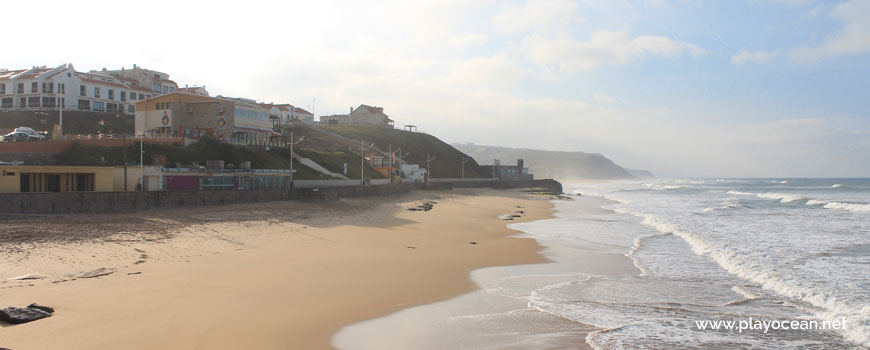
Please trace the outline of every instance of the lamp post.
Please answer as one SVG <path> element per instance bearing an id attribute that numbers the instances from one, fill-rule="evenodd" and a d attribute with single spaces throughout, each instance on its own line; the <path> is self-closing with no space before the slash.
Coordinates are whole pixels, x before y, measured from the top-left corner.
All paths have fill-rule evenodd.
<path id="1" fill-rule="evenodd" d="M 63 139 L 63 100 L 62 96 L 63 96 L 60 91 L 60 84 L 58 84 L 57 93 L 57 98 L 59 114 L 59 124 L 60 134 L 58 137 L 59 141 Z"/>
<path id="2" fill-rule="evenodd" d="M 364 154 L 366 150 L 370 149 L 376 145 L 373 142 L 370 146 L 366 147 L 364 144 L 364 140 L 361 140 L 361 186 L 365 186 L 364 179 Z"/>
<path id="3" fill-rule="evenodd" d="M 470 161 L 470 159 L 466 159 L 464 157 L 461 161 L 461 180 L 464 181 L 464 164 L 469 161 Z"/>
<path id="4" fill-rule="evenodd" d="M 294 173 L 293 168 L 293 157 L 294 159 L 293 147 L 294 145 L 303 141 L 304 140 L 304 136 L 302 137 L 298 140 L 294 142 L 293 139 L 293 131 L 291 131 L 290 140 L 289 144 L 291 153 L 290 166 L 291 174 L 290 176 L 291 180 L 291 184 L 293 181 L 293 177 Z"/>
<path id="5" fill-rule="evenodd" d="M 426 159 L 427 165 L 427 183 L 431 178 L 432 174 L 430 165 L 430 161 L 435 160 L 436 157 L 430 157 L 429 153 L 428 155 L 427 153 L 427 161 Z"/>
<path id="6" fill-rule="evenodd" d="M 144 190 L 143 176 L 144 174 L 144 141 L 145 133 L 143 130 L 140 140 L 140 167 L 139 186 L 139 190 Z"/>

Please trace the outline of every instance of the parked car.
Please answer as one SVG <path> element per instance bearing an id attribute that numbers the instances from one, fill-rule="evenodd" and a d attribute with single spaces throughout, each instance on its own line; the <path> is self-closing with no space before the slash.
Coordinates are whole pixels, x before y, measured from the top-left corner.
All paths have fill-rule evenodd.
<path id="1" fill-rule="evenodd" d="M 13 132 L 0 137 L 3 141 L 23 141 L 38 140 L 31 137 L 25 133 L 21 132 Z"/>
<path id="2" fill-rule="evenodd" d="M 46 137 L 33 129 L 28 127 L 18 127 L 11 132 L 14 133 L 23 133 L 27 136 L 29 140 L 44 140 L 45 138 Z"/>

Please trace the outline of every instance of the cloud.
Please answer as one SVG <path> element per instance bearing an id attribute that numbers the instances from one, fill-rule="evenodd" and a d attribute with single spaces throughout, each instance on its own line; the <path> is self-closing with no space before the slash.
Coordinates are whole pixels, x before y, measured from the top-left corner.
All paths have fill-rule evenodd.
<path id="1" fill-rule="evenodd" d="M 484 33 L 469 33 L 452 37 L 447 41 L 448 45 L 455 47 L 464 48 L 482 45 L 486 43 L 489 39 L 488 35 Z"/>
<path id="2" fill-rule="evenodd" d="M 598 103 L 603 104 L 609 104 L 613 102 L 613 99 L 606 95 L 596 94 L 593 96 L 593 100 Z"/>
<path id="3" fill-rule="evenodd" d="M 841 21 L 844 26 L 842 31 L 826 39 L 824 43 L 817 46 L 803 46 L 792 51 L 791 57 L 794 61 L 804 63 L 812 63 L 824 59 L 850 55 L 855 55 L 870 52 L 870 0 L 850 0 L 837 5 L 830 11 L 830 16 Z"/>
<path id="4" fill-rule="evenodd" d="M 495 28 L 502 32 L 507 33 L 529 32 L 559 26 L 581 18 L 578 12 L 578 7 L 575 2 L 568 0 L 529 0 L 522 6 L 512 5 L 508 5 L 504 7 L 492 18 L 492 22 Z"/>
<path id="5" fill-rule="evenodd" d="M 618 63 L 622 64 L 643 59 L 648 56 L 655 56 L 673 58 L 686 54 L 696 57 L 706 55 L 707 51 L 695 45 L 661 36 L 645 35 L 631 38 L 623 31 L 602 30 L 592 33 L 588 41 L 579 41 L 567 36 L 562 36 L 558 38 L 547 38 L 535 35 L 526 37 L 521 44 L 520 50 L 528 59 L 537 64 L 546 66 L 557 65 L 560 70 L 570 72 L 593 69 L 605 63 Z"/>
<path id="6" fill-rule="evenodd" d="M 771 62 L 778 54 L 778 52 L 764 51 L 749 51 L 744 49 L 739 54 L 733 55 L 731 59 L 731 63 L 737 66 L 742 66 L 748 63 L 761 64 L 766 64 Z"/>
<path id="7" fill-rule="evenodd" d="M 497 55 L 489 57 L 478 57 L 474 58 L 454 64 L 449 79 L 452 83 L 469 84 L 496 88 L 517 83 L 522 79 L 525 73 L 505 55 Z"/>

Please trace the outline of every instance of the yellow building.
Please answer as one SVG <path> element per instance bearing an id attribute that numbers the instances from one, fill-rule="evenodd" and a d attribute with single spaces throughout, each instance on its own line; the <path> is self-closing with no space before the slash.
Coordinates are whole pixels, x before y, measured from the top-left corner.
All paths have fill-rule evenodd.
<path id="1" fill-rule="evenodd" d="M 30 165 L 0 165 L 0 193 L 39 192 L 109 192 L 114 190 L 114 179 L 115 169 L 111 167 L 87 166 L 52 166 Z"/>

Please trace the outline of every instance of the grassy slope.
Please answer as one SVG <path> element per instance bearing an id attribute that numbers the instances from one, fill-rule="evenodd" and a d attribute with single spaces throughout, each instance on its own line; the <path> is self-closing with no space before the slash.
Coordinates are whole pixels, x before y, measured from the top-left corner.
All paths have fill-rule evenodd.
<path id="1" fill-rule="evenodd" d="M 341 126 L 321 126 L 325 130 L 355 140 L 363 140 L 368 144 L 375 143 L 378 149 L 387 152 L 391 144 L 393 149 L 401 147 L 403 153 L 410 153 L 405 159 L 408 163 L 418 164 L 422 167 L 426 167 L 426 155 L 437 157 L 431 163 L 433 178 L 459 178 L 461 174 L 461 160 L 466 159 L 470 160 L 465 164 L 465 177 L 469 178 L 482 177 L 489 177 L 489 175 L 479 172 L 477 163 L 469 156 L 457 150 L 448 144 L 431 135 L 377 127 L 373 126 L 361 126 L 343 125 Z"/>
<path id="2" fill-rule="evenodd" d="M 216 141 L 211 139 L 203 139 L 198 142 L 186 147 L 171 145 L 146 144 L 144 148 L 145 154 L 144 164 L 151 165 L 150 155 L 167 155 L 167 166 L 172 167 L 178 162 L 187 167 L 194 162 L 204 166 L 207 160 L 224 160 L 226 164 L 232 164 L 238 167 L 243 161 L 251 161 L 252 168 L 263 169 L 290 169 L 289 150 L 276 150 L 266 151 L 242 146 L 238 146 Z M 110 147 L 76 144 L 56 156 L 57 164 L 72 165 L 122 165 L 125 151 L 128 163 L 138 163 L 139 155 L 139 145 L 135 144 L 127 147 Z M 309 168 L 297 163 L 292 167 L 297 170 L 296 179 L 321 179 L 320 174 Z"/>
<path id="3" fill-rule="evenodd" d="M 427 153 L 436 158 L 431 163 L 434 178 L 460 178 L 461 159 L 469 159 L 465 166 L 465 177 L 472 178 L 489 176 L 479 172 L 477 163 L 473 159 L 433 136 L 426 134 L 364 126 L 335 126 L 325 127 L 308 125 L 293 127 L 295 138 L 306 137 L 294 150 L 301 156 L 309 158 L 333 172 L 343 174 L 344 163 L 348 164 L 348 178 L 359 179 L 359 140 L 364 139 L 367 144 L 374 142 L 380 150 L 387 151 L 390 145 L 394 148 L 402 147 L 403 153 L 411 152 L 405 160 L 412 164 L 418 164 L 425 168 Z M 242 146 L 237 146 L 209 139 L 204 139 L 187 147 L 154 144 L 145 146 L 145 164 L 150 164 L 150 155 L 158 154 L 167 155 L 167 166 L 174 166 L 176 162 L 186 166 L 196 162 L 202 166 L 209 160 L 223 160 L 228 164 L 238 165 L 245 161 L 251 161 L 253 168 L 289 169 L 290 165 L 290 151 L 285 149 L 275 149 L 268 151 Z M 124 147 L 103 147 L 78 144 L 57 156 L 58 163 L 70 165 L 123 165 Z M 298 179 L 324 179 L 321 174 L 296 162 L 294 166 Z M 138 162 L 139 145 L 126 147 L 128 164 Z M 365 175 L 373 178 L 384 178 L 367 165 Z M 331 133 L 342 135 L 337 137 Z"/>

